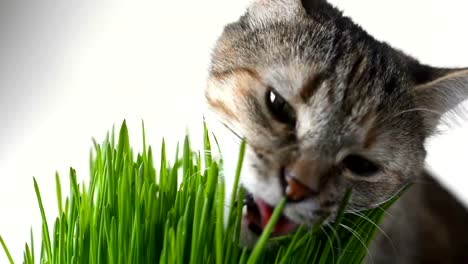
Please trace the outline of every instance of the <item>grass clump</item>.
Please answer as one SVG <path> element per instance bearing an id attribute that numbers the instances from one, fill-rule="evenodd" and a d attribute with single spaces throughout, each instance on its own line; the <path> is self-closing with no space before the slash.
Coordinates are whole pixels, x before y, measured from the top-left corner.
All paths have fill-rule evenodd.
<path id="1" fill-rule="evenodd" d="M 219 173 L 221 165 L 211 157 L 211 146 L 209 134 L 205 127 L 204 139 L 205 153 L 195 152 L 191 149 L 189 138 L 185 138 L 182 148 L 178 146 L 173 164 L 169 163 L 164 140 L 161 147 L 161 158 L 158 171 L 153 162 L 153 151 L 151 147 L 147 148 L 143 129 L 143 151 L 135 156 L 131 147 L 127 127 L 124 121 L 116 140 L 113 132 L 100 144 L 94 143 L 94 150 L 90 160 L 90 176 L 88 184 L 78 184 L 75 170 L 70 169 L 70 185 L 69 196 L 63 201 L 60 177 L 56 175 L 57 196 L 59 215 L 56 219 L 51 234 L 46 219 L 38 185 L 34 179 L 34 185 L 42 218 L 42 239 L 38 254 L 35 254 L 34 238 L 31 231 L 31 242 L 25 246 L 23 262 L 28 263 L 222 263 L 361 263 L 366 255 L 368 245 L 385 210 L 394 200 L 388 202 L 380 208 L 359 213 L 359 215 L 344 214 L 344 205 L 334 223 L 328 227 L 318 227 L 312 230 L 302 228 L 288 236 L 269 239 L 269 235 L 285 204 L 283 199 L 275 209 L 272 219 L 252 251 L 239 246 L 242 204 L 233 201 L 243 201 L 243 191 L 233 192 L 230 212 L 224 220 L 225 191 L 223 181 Z M 234 187 L 237 191 L 245 146 L 245 141 L 240 148 L 239 160 Z M 0 242 L 10 262 L 14 263 L 6 245 L 0 236 Z M 352 193 L 347 192 L 347 200 Z M 227 220 L 227 227 L 222 223 Z"/>

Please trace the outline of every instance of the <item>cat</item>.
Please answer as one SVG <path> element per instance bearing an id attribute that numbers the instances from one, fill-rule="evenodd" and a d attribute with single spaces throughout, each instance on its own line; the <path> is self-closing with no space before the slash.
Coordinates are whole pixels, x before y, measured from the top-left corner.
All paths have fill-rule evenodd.
<path id="1" fill-rule="evenodd" d="M 214 47 L 205 94 L 207 104 L 219 123 L 229 131 L 229 139 L 219 140 L 224 154 L 231 154 L 241 138 L 246 138 L 247 145 L 241 184 L 248 194 L 242 227 L 242 243 L 248 246 L 255 242 L 271 214 L 271 209 L 285 195 L 288 199 L 283 215 L 284 220 L 274 228 L 277 235 L 292 232 L 298 225 L 313 226 L 325 215 L 332 219 L 347 188 L 354 190 L 348 207 L 353 210 L 362 210 L 379 206 L 408 185 L 414 183 L 392 207 L 381 225 L 382 229 L 371 244 L 366 263 L 468 263 L 468 214 L 464 207 L 426 172 L 424 164 L 426 153 L 423 143 L 436 132 L 443 114 L 451 111 L 468 97 L 468 69 L 440 68 L 424 65 L 401 51 L 375 39 L 336 8 L 324 0 L 254 0 L 240 19 L 226 26 Z M 226 173 L 234 170 L 236 158 L 224 157 L 226 182 L 232 186 L 233 176 Z"/>

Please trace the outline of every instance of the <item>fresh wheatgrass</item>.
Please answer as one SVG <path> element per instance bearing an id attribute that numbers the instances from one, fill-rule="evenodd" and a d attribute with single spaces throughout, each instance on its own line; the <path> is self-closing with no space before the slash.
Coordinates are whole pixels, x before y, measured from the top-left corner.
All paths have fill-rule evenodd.
<path id="1" fill-rule="evenodd" d="M 334 222 L 324 227 L 318 226 L 311 231 L 301 227 L 292 235 L 268 239 L 275 223 L 279 219 L 286 202 L 282 200 L 275 209 L 272 217 L 255 247 L 251 250 L 239 246 L 242 205 L 243 193 L 238 181 L 245 149 L 245 141 L 241 145 L 234 189 L 239 192 L 232 192 L 231 207 L 226 226 L 224 225 L 225 187 L 219 172 L 223 162 L 212 159 L 210 138 L 206 126 L 204 133 L 204 153 L 193 152 L 187 135 L 181 149 L 177 146 L 174 162 L 169 164 L 164 140 L 162 144 L 159 170 L 154 166 L 152 147 L 146 147 L 144 127 L 143 132 L 143 152 L 135 157 L 130 144 L 126 122 L 122 123 L 118 137 L 115 142 L 114 133 L 108 134 L 102 145 L 95 143 L 90 160 L 90 176 L 88 184 L 78 184 L 75 170 L 70 169 L 70 185 L 69 196 L 63 201 L 60 177 L 56 174 L 56 186 L 59 215 L 56 219 L 51 234 L 45 215 L 38 184 L 34 179 L 34 185 L 42 218 L 42 241 L 39 248 L 35 248 L 33 231 L 24 251 L 23 263 L 217 263 L 361 263 L 368 252 L 367 247 L 377 229 L 377 225 L 387 209 L 396 198 L 375 209 L 347 215 L 343 206 Z M 14 262 L 1 235 L 0 242 L 10 263 Z M 343 205 L 353 195 L 348 190 Z"/>

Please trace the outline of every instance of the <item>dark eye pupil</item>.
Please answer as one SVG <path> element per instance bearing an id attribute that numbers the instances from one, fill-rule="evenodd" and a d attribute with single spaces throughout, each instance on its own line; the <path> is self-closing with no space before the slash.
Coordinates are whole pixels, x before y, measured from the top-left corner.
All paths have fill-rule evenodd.
<path id="1" fill-rule="evenodd" d="M 268 90 L 266 97 L 266 104 L 270 112 L 277 121 L 293 126 L 294 126 L 296 121 L 296 117 L 293 108 L 287 103 L 283 97 L 273 90 Z"/>
<path id="2" fill-rule="evenodd" d="M 360 156 L 356 155 L 349 155 L 342 161 L 345 167 L 352 172 L 361 176 L 370 176 L 375 173 L 379 171 L 379 167 L 377 165 L 370 161 Z"/>

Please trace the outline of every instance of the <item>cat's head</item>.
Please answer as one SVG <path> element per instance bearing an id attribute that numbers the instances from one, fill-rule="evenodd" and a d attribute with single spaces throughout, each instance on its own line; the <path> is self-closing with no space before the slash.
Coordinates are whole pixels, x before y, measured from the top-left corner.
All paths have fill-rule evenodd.
<path id="1" fill-rule="evenodd" d="M 450 110 L 468 96 L 468 70 L 442 69 L 422 65 L 408 56 L 373 38 L 325 1 L 275 0 L 256 0 L 237 22 L 227 25 L 214 50 L 206 94 L 208 104 L 219 120 L 230 130 L 233 137 L 244 137 L 248 143 L 240 184 L 253 196 L 254 205 L 247 214 L 246 223 L 254 233 L 262 228 L 271 208 L 284 196 L 290 198 L 283 213 L 290 222 L 312 226 L 325 215 L 333 216 L 347 188 L 353 188 L 353 194 L 348 207 L 356 210 L 375 207 L 388 199 L 422 172 L 426 153 L 424 147 L 425 139 L 434 132 L 442 114 Z M 225 157 L 224 161 L 230 171 L 237 159 Z M 277 227 L 277 233 L 288 232 L 291 226 Z M 224 149 L 225 156 L 234 151 Z"/>

